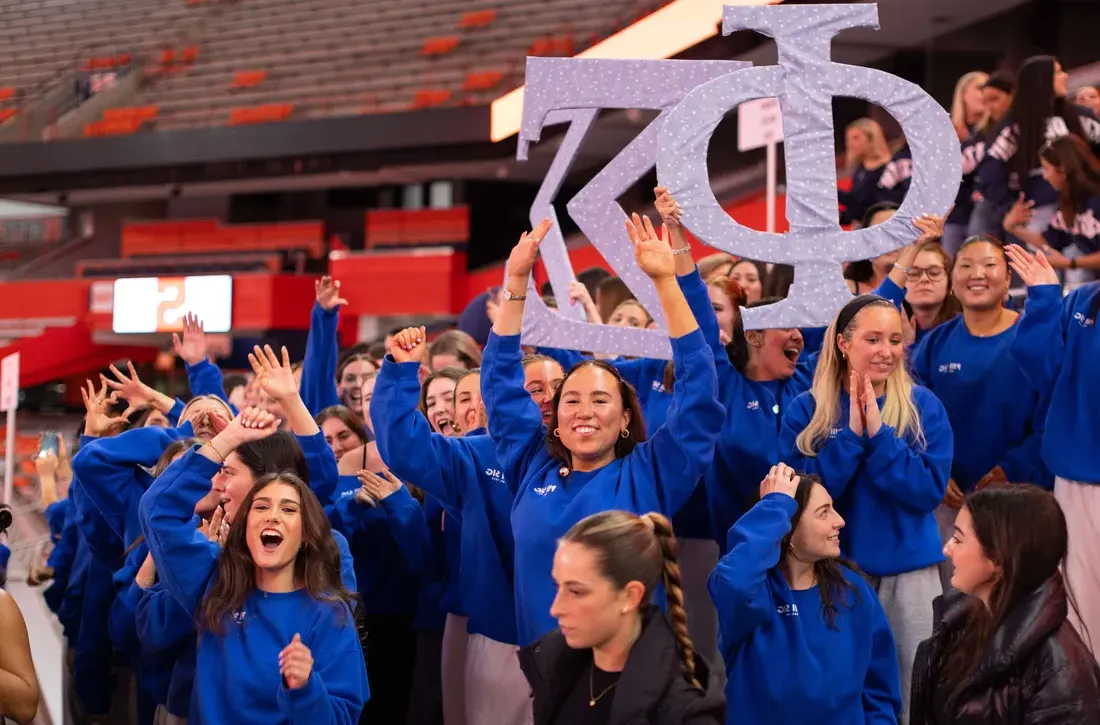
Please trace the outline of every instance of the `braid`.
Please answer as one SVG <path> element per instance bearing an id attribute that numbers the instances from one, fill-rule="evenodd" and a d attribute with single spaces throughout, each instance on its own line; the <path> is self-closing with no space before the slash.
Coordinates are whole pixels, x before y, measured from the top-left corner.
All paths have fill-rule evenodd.
<path id="1" fill-rule="evenodd" d="M 688 633 L 687 620 L 681 581 L 681 573 L 678 561 L 678 545 L 669 519 L 659 513 L 651 512 L 642 516 L 643 521 L 652 527 L 657 541 L 661 548 L 663 556 L 662 581 L 666 590 L 667 612 L 673 632 L 678 642 L 685 678 L 694 688 L 703 689 L 695 676 L 695 661 L 693 644 Z"/>

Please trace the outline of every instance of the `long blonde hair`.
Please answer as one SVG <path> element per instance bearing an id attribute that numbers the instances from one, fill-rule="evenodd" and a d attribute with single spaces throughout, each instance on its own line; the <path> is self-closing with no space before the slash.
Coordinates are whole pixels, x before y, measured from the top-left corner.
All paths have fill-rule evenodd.
<path id="1" fill-rule="evenodd" d="M 840 399 L 847 389 L 849 371 L 847 361 L 841 354 L 837 342 L 837 324 L 844 311 L 842 310 L 827 329 L 811 389 L 815 407 L 812 418 L 796 439 L 796 447 L 805 456 L 814 456 L 838 423 L 840 412 Z M 884 405 L 881 414 L 883 423 L 894 428 L 897 438 L 911 436 L 920 448 L 926 444 L 918 410 L 912 400 L 913 382 L 904 359 L 886 381 Z M 858 311 L 840 332 L 849 343 L 855 331 Z M 867 302 L 863 309 L 880 307 L 890 309 L 899 314 L 897 308 L 886 299 Z"/>
<path id="2" fill-rule="evenodd" d="M 701 689 L 695 670 L 695 650 L 687 628 L 687 621 L 678 556 L 679 547 L 668 518 L 654 511 L 642 515 L 620 510 L 611 510 L 588 516 L 573 526 L 560 540 L 582 545 L 596 553 L 601 575 L 621 591 L 630 581 L 640 581 L 645 587 L 644 602 L 648 602 L 659 580 L 665 587 L 667 616 L 677 644 L 683 678 L 692 686 Z"/>
<path id="3" fill-rule="evenodd" d="M 867 138 L 870 145 L 870 151 L 860 158 L 854 158 L 849 151 L 846 157 L 848 165 L 853 166 L 863 163 L 866 158 L 884 159 L 883 163 L 888 162 L 892 155 L 886 141 L 885 133 L 878 122 L 870 118 L 865 117 L 856 120 L 847 125 L 846 130 L 856 129 L 863 133 Z"/>
<path id="4" fill-rule="evenodd" d="M 964 100 L 965 92 L 975 83 L 984 85 L 989 77 L 987 73 L 979 71 L 973 71 L 965 74 L 958 80 L 954 92 L 950 115 L 952 122 L 956 129 L 970 130 L 967 121 L 967 111 Z M 989 115 L 987 110 L 976 125 L 982 128 L 986 125 Z"/>

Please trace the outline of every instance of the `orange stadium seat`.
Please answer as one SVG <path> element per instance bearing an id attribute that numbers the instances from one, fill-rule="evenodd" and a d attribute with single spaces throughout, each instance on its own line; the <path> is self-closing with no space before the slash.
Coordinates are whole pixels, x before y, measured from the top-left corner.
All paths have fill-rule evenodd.
<path id="1" fill-rule="evenodd" d="M 418 91 L 414 97 L 413 104 L 413 108 L 419 109 L 435 107 L 442 105 L 451 99 L 452 93 L 450 90 L 442 89 L 426 89 Z"/>
<path id="2" fill-rule="evenodd" d="M 444 55 L 452 52 L 459 46 L 460 40 L 459 36 L 440 36 L 426 39 L 422 48 L 421 54 L 430 56 L 437 55 Z"/>
<path id="3" fill-rule="evenodd" d="M 469 11 L 464 13 L 459 24 L 459 29 L 469 29 L 486 27 L 492 23 L 497 17 L 497 12 L 494 8 L 476 11 Z"/>
<path id="4" fill-rule="evenodd" d="M 293 111 L 293 104 L 269 104 L 257 106 L 235 108 L 231 110 L 228 125 L 240 125 L 283 121 L 290 116 Z"/>
<path id="5" fill-rule="evenodd" d="M 412 246 L 438 244 L 459 244 L 469 241 L 469 209 L 465 205 L 445 209 L 401 210 L 371 210 L 366 213 L 365 224 L 366 245 L 368 249 L 383 246 Z"/>
<path id="6" fill-rule="evenodd" d="M 123 107 L 108 109 L 103 112 L 102 121 L 128 121 L 136 119 L 143 121 L 155 118 L 159 112 L 158 106 L 141 106 L 139 107 Z"/>
<path id="7" fill-rule="evenodd" d="M 5 87 L 0 89 L 0 100 L 7 100 L 13 98 L 15 94 L 15 89 L 12 87 Z"/>
<path id="8" fill-rule="evenodd" d="M 304 250 L 312 257 L 319 258 L 324 252 L 324 223 L 317 221 L 268 224 L 221 225 L 215 218 L 182 221 L 133 222 L 123 225 L 120 255 L 124 258 L 187 254 L 232 253 L 263 251 L 287 251 Z"/>
<path id="9" fill-rule="evenodd" d="M 503 72 L 499 71 L 482 71 L 480 72 L 471 72 L 467 74 L 463 87 L 463 91 L 480 91 L 491 90 L 500 84 L 503 78 Z"/>
<path id="10" fill-rule="evenodd" d="M 267 79 L 267 70 L 246 70 L 236 72 L 234 78 L 229 87 L 230 89 L 247 88 L 259 85 Z"/>

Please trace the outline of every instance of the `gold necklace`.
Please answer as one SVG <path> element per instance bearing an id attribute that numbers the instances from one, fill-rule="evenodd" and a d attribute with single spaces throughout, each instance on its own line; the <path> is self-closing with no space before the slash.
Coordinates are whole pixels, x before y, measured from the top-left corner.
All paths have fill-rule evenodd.
<path id="1" fill-rule="evenodd" d="M 594 695 L 594 674 L 595 666 L 594 663 L 590 670 L 590 699 L 589 706 L 594 708 L 598 701 L 618 685 L 618 679 L 613 683 L 602 691 L 599 695 Z"/>

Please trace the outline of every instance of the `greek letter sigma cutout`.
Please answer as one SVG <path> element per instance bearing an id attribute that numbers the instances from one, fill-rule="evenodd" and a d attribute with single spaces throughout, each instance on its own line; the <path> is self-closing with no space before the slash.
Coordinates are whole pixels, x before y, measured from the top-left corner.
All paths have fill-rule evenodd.
<path id="1" fill-rule="evenodd" d="M 709 246 L 746 258 L 795 265 L 795 282 L 784 302 L 741 312 L 746 329 L 825 327 L 851 296 L 841 274 L 841 262 L 872 258 L 904 246 L 916 238 L 913 219 L 924 213 L 944 214 L 952 205 L 962 176 L 958 140 L 945 110 L 918 86 L 879 70 L 834 63 L 830 60 L 830 40 L 844 28 L 878 27 L 877 6 L 871 4 L 746 7 L 726 6 L 722 34 L 750 28 L 776 39 L 780 65 L 755 67 L 736 61 L 561 59 L 529 58 L 517 159 L 525 160 L 530 142 L 538 142 L 543 126 L 566 122 L 571 124 L 530 212 L 531 224 L 549 216 L 556 224 L 539 248 L 561 310 L 555 314 L 532 293 L 525 308 L 523 340 L 526 344 L 668 359 L 672 350 L 664 331 L 624 329 L 584 323 L 582 310 L 568 306 L 567 286 L 573 277 L 552 202 L 600 108 L 641 108 L 661 110 L 661 114 L 566 205 L 571 217 L 660 324 L 664 322 L 653 286 L 636 265 L 623 225 L 626 215 L 615 199 L 656 163 L 659 183 L 669 188 L 683 210 L 683 225 Z M 764 233 L 741 226 L 720 207 L 709 185 L 705 157 L 712 134 L 724 115 L 742 102 L 776 96 L 784 119 L 788 234 Z M 867 229 L 844 232 L 838 222 L 832 98 L 840 95 L 862 98 L 884 107 L 901 125 L 913 155 L 913 181 L 899 212 L 889 222 Z"/>

